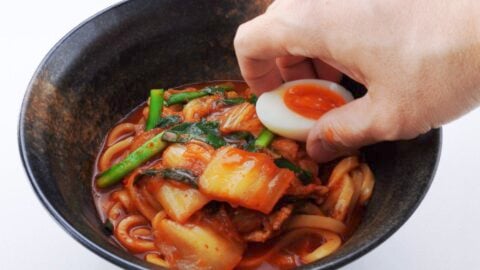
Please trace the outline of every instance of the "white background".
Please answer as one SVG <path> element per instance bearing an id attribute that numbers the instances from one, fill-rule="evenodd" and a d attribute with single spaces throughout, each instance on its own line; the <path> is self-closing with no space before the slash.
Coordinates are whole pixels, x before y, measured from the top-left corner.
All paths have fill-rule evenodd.
<path id="1" fill-rule="evenodd" d="M 20 161 L 17 144 L 17 123 L 22 97 L 34 70 L 51 47 L 71 29 L 90 16 L 116 2 L 112 0 L 88 0 L 79 1 L 46 0 L 34 1 L 11 1 L 2 4 L 0 12 L 0 135 L 0 269 L 119 269 L 89 251 L 74 240 L 55 223 L 36 197 L 27 179 Z M 436 177 L 428 195 L 413 216 L 397 233 L 378 248 L 343 269 L 480 269 L 480 180 L 479 176 L 480 158 L 480 110 L 477 110 L 445 127 L 442 157 Z"/>

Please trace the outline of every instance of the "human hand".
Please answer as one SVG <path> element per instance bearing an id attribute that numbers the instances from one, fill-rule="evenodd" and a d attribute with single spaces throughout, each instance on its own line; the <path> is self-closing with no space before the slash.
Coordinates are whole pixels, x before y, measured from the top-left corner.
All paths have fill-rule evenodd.
<path id="1" fill-rule="evenodd" d="M 480 2 L 473 0 L 445 1 L 381 0 L 345 1 L 311 0 L 277 0 L 268 9 L 266 13 L 240 26 L 235 37 L 235 48 L 242 75 L 254 92 L 259 93 L 273 89 L 285 81 L 308 78 L 319 78 L 338 81 L 340 71 L 366 86 L 369 92 L 363 97 L 331 111 L 318 120 L 314 128 L 310 131 L 307 143 L 307 149 L 310 155 L 319 162 L 327 161 L 365 145 L 386 140 L 410 139 L 461 116 L 476 107 L 480 101 Z"/>

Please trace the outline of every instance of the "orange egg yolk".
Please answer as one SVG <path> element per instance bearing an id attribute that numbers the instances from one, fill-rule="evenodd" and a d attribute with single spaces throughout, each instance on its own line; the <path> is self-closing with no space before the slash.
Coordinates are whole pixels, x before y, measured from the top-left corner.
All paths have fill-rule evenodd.
<path id="1" fill-rule="evenodd" d="M 318 119 L 325 113 L 334 108 L 342 106 L 346 103 L 345 99 L 340 95 L 328 89 L 328 88 L 312 84 L 303 84 L 294 86 L 286 90 L 283 98 L 285 104 L 290 110 L 307 118 L 314 119 Z"/>

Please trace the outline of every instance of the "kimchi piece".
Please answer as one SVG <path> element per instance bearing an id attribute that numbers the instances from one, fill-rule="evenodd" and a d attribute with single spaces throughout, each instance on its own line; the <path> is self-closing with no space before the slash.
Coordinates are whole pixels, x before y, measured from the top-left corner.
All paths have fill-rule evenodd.
<path id="1" fill-rule="evenodd" d="M 230 146 L 229 146 L 218 150 L 210 162 L 201 176 L 199 182 L 201 192 L 217 200 L 259 211 L 266 214 L 270 213 L 277 202 L 284 194 L 293 180 L 295 176 L 293 172 L 287 169 L 278 168 L 273 161 L 267 154 L 261 153 L 253 153 Z"/>

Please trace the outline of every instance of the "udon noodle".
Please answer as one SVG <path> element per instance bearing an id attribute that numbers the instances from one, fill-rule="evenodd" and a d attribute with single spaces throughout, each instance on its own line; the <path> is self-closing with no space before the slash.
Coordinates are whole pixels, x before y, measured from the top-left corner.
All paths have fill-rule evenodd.
<path id="1" fill-rule="evenodd" d="M 375 182 L 373 174 L 368 165 L 358 156 L 351 156 L 326 164 L 317 164 L 306 155 L 305 144 L 267 133 L 268 141 L 261 143 L 267 131 L 256 117 L 253 96 L 243 83 L 230 83 L 203 90 L 210 85 L 196 85 L 183 90 L 162 91 L 161 104 L 152 105 L 156 97 L 152 94 L 150 100 L 136 109 L 127 117 L 111 129 L 97 159 L 94 181 L 94 197 L 106 230 L 126 250 L 153 264 L 167 268 L 190 269 L 288 269 L 320 260 L 338 250 L 355 229 L 372 194 Z M 148 128 L 152 117 L 159 117 L 152 128 Z M 191 97 L 183 100 L 178 97 L 182 92 Z M 151 113 L 151 107 L 161 111 L 158 116 Z"/>

